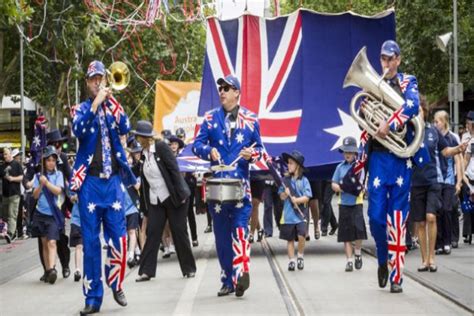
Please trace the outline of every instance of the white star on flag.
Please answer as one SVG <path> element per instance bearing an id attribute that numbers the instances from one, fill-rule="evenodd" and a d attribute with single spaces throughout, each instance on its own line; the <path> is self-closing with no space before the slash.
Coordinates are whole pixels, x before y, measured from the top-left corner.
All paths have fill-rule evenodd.
<path id="1" fill-rule="evenodd" d="M 95 129 L 92 127 L 91 126 L 90 132 L 93 133 L 95 132 Z"/>
<path id="2" fill-rule="evenodd" d="M 236 141 L 239 143 L 243 143 L 244 137 L 244 135 L 243 134 L 239 132 L 236 136 Z"/>
<path id="3" fill-rule="evenodd" d="M 343 145 L 343 139 L 350 136 L 355 137 L 357 141 L 357 145 L 359 145 L 361 131 L 358 125 L 354 119 L 349 115 L 345 113 L 345 112 L 338 108 L 338 112 L 342 123 L 343 124 L 338 126 L 324 129 L 325 132 L 335 135 L 339 137 L 338 139 L 331 149 L 332 150 L 336 149 Z"/>
<path id="4" fill-rule="evenodd" d="M 419 163 L 422 163 L 423 162 L 423 158 L 421 156 L 419 159 Z"/>
<path id="5" fill-rule="evenodd" d="M 380 182 L 381 182 L 379 178 L 380 177 L 376 177 L 373 182 L 373 186 L 376 188 L 378 188 L 380 186 Z"/>
<path id="6" fill-rule="evenodd" d="M 412 163 L 411 159 L 407 159 L 407 162 L 406 163 L 407 169 L 412 169 L 413 164 Z"/>
<path id="7" fill-rule="evenodd" d="M 220 204 L 216 204 L 215 207 L 215 213 L 218 214 L 221 212 L 221 205 Z"/>
<path id="8" fill-rule="evenodd" d="M 118 159 L 119 158 L 121 157 L 121 153 L 119 152 L 118 151 L 116 155 Z"/>
<path id="9" fill-rule="evenodd" d="M 223 140 L 219 140 L 219 144 L 222 145 L 223 145 Z"/>
<path id="10" fill-rule="evenodd" d="M 120 202 L 119 201 L 115 201 L 112 205 L 112 208 L 116 211 L 120 211 L 120 210 L 122 207 Z"/>
<path id="11" fill-rule="evenodd" d="M 89 165 L 91 164 L 93 159 L 93 155 L 91 155 L 93 154 L 89 155 L 87 161 Z"/>
<path id="12" fill-rule="evenodd" d="M 91 286 L 92 280 L 88 280 L 86 275 L 85 274 L 83 281 L 83 285 L 85 294 L 87 295 L 89 290 L 91 290 Z"/>
<path id="13" fill-rule="evenodd" d="M 36 147 L 38 147 L 42 144 L 41 143 L 39 136 L 37 135 L 38 136 L 34 136 L 33 140 L 33 144 L 34 143 Z"/>
<path id="14" fill-rule="evenodd" d="M 238 202 L 235 206 L 235 208 L 242 208 L 243 207 L 243 203 L 242 202 Z"/>
<path id="15" fill-rule="evenodd" d="M 96 205 L 97 204 L 95 204 L 91 202 L 92 203 L 89 203 L 87 207 L 89 211 L 89 213 L 93 213 L 94 209 L 95 211 Z"/>
<path id="16" fill-rule="evenodd" d="M 410 108 L 414 106 L 414 104 L 413 100 L 409 99 L 407 99 L 407 103 L 406 101 L 408 107 Z"/>
<path id="17" fill-rule="evenodd" d="M 115 129 L 117 125 L 116 124 L 115 122 L 112 122 L 111 127 L 113 129 Z"/>
<path id="18" fill-rule="evenodd" d="M 401 176 L 399 176 L 396 181 L 397 184 L 400 188 L 403 184 L 403 177 Z"/>

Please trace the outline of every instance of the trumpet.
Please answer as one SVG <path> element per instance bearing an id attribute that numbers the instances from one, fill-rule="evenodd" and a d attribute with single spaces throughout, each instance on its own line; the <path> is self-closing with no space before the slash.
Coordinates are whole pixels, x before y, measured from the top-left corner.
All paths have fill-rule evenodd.
<path id="1" fill-rule="evenodd" d="M 417 151 L 423 142 L 424 136 L 424 121 L 420 114 L 410 120 L 414 128 L 415 134 L 413 140 L 409 145 L 405 142 L 406 126 L 401 131 L 391 132 L 383 139 L 376 136 L 380 121 L 388 121 L 391 117 L 406 101 L 387 83 L 383 80 L 388 71 L 386 69 L 382 77 L 375 71 L 368 60 L 365 46 L 358 53 L 346 75 L 343 85 L 343 87 L 354 86 L 362 88 L 363 91 L 358 92 L 352 99 L 350 105 L 351 115 L 357 123 L 386 148 L 401 158 L 405 158 L 412 157 Z M 356 105 L 361 98 L 366 99 L 366 104 L 363 111 L 365 118 L 361 118 L 359 114 L 359 109 L 356 109 Z"/>
<path id="2" fill-rule="evenodd" d="M 107 70 L 107 79 L 112 89 L 118 91 L 125 89 L 128 85 L 130 81 L 130 73 L 128 67 L 124 62 L 116 61 L 111 64 Z"/>

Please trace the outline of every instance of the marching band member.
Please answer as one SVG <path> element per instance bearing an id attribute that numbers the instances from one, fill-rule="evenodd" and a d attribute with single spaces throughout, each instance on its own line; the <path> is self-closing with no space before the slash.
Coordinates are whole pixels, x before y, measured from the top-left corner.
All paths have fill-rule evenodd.
<path id="1" fill-rule="evenodd" d="M 381 288 L 386 286 L 389 276 L 389 264 L 391 268 L 390 279 L 392 293 L 399 293 L 403 291 L 402 286 L 403 264 L 406 249 L 405 245 L 406 221 L 409 210 L 409 197 L 412 169 L 412 163 L 411 159 L 400 158 L 391 152 L 375 139 L 370 139 L 367 145 L 368 151 L 369 172 L 368 187 L 368 213 L 371 232 L 376 242 L 378 265 L 378 283 Z M 397 130 L 402 127 L 412 118 L 418 115 L 419 107 L 418 85 L 415 76 L 399 73 L 398 68 L 401 62 L 400 49 L 397 43 L 391 39 L 384 42 L 381 48 L 380 59 L 382 68 L 387 71 L 385 79 L 389 84 L 405 101 L 402 107 L 401 114 L 398 120 L 392 118 L 388 121 L 381 121 L 376 136 L 386 138 L 389 132 Z M 387 235 L 387 225 L 391 230 Z"/>
<path id="2" fill-rule="evenodd" d="M 248 223 L 252 207 L 251 202 L 249 176 L 249 164 L 260 159 L 262 146 L 258 119 L 255 114 L 240 106 L 238 102 L 241 94 L 240 82 L 235 76 L 230 75 L 217 80 L 220 100 L 222 107 L 207 112 L 193 146 L 193 152 L 202 159 L 211 160 L 211 165 L 224 164 L 229 164 L 238 157 L 242 157 L 236 164 L 236 170 L 219 173 L 226 177 L 242 179 L 245 190 L 245 197 L 240 203 L 228 203 L 222 204 L 209 202 L 209 210 L 213 218 L 217 252 L 222 271 L 221 276 L 222 286 L 217 296 L 225 296 L 235 291 L 238 297 L 242 296 L 250 284 L 249 268 L 250 254 Z"/>
<path id="3" fill-rule="evenodd" d="M 92 314 L 100 311 L 104 292 L 101 277 L 101 246 L 99 235 L 102 223 L 104 230 L 104 236 L 107 243 L 107 263 L 105 267 L 105 277 L 107 285 L 112 289 L 115 301 L 122 306 L 126 306 L 127 302 L 122 286 L 125 273 L 126 251 L 126 232 L 124 198 L 124 192 L 127 186 L 135 184 L 136 179 L 129 167 L 126 158 L 119 136 L 127 133 L 130 128 L 130 122 L 122 107 L 112 96 L 111 89 L 104 87 L 106 70 L 102 62 L 94 61 L 89 64 L 86 76 L 87 86 L 90 97 L 75 108 L 73 120 L 73 131 L 79 141 L 79 146 L 71 180 L 71 190 L 78 192 L 78 202 L 80 214 L 84 251 L 84 266 L 83 291 L 86 298 L 85 303 L 85 308 L 81 311 L 81 315 Z"/>

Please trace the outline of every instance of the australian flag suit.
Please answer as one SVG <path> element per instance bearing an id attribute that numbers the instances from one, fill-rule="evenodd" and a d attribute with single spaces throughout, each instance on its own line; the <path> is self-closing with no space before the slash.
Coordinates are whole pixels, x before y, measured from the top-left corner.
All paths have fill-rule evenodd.
<path id="1" fill-rule="evenodd" d="M 244 272 L 249 273 L 250 246 L 248 239 L 248 223 L 251 212 L 251 198 L 249 176 L 249 164 L 257 161 L 261 158 L 263 146 L 261 140 L 259 123 L 256 115 L 250 111 L 240 106 L 235 128 L 233 133 L 227 132 L 225 121 L 225 112 L 223 108 L 214 109 L 206 113 L 202 124 L 194 142 L 193 149 L 194 154 L 205 160 L 211 160 L 211 149 L 216 148 L 220 154 L 222 162 L 227 165 L 231 164 L 239 155 L 240 151 L 245 147 L 250 148 L 255 142 L 250 162 L 242 158 L 238 161 L 236 170 L 227 172 L 219 172 L 212 175 L 216 177 L 237 178 L 242 180 L 245 192 L 245 198 L 240 202 L 219 204 L 210 202 L 208 206 L 213 219 L 216 247 L 221 269 L 221 280 L 224 286 L 234 288 Z M 217 161 L 212 161 L 210 165 L 218 165 Z"/>
<path id="2" fill-rule="evenodd" d="M 413 158 L 400 158 L 387 150 L 371 150 L 368 167 L 369 173 L 368 185 L 369 200 L 368 213 L 371 232 L 376 242 L 378 263 L 382 265 L 388 263 L 391 272 L 389 276 L 391 284 L 401 284 L 405 258 L 406 244 L 405 246 L 406 221 L 409 211 L 409 195 L 413 163 L 423 164 L 428 158 L 423 150 L 419 150 Z M 416 77 L 410 75 L 399 73 L 396 76 L 400 92 L 406 103 L 387 120 L 391 131 L 395 131 L 404 126 L 408 120 L 419 114 L 419 95 Z M 413 138 L 412 129 L 408 127 L 408 142 Z M 364 144 L 364 135 L 368 134 L 364 131 L 362 135 L 362 141 Z"/>
<path id="3" fill-rule="evenodd" d="M 125 135 L 130 129 L 130 122 L 121 105 L 111 96 L 107 101 L 100 105 L 95 114 L 92 110 L 93 99 L 89 99 L 73 108 L 72 114 L 73 120 L 73 132 L 79 140 L 79 146 L 70 184 L 71 190 L 78 192 L 79 200 L 78 204 L 81 220 L 81 225 L 84 247 L 84 267 L 83 290 L 86 300 L 86 305 L 101 307 L 103 295 L 103 288 L 101 276 L 101 244 L 99 239 L 100 227 L 103 221 L 104 237 L 108 246 L 105 273 L 107 285 L 115 291 L 120 291 L 124 280 L 126 261 L 126 234 L 124 197 L 125 187 L 136 183 L 136 179 L 129 167 L 126 160 L 126 156 L 120 141 L 119 135 Z M 96 176 L 88 175 L 89 168 L 93 160 L 98 140 L 103 142 L 103 162 L 111 160 L 110 154 L 115 156 L 118 172 L 113 173 L 111 168 L 107 171 L 107 164 L 104 162 L 104 175 Z"/>

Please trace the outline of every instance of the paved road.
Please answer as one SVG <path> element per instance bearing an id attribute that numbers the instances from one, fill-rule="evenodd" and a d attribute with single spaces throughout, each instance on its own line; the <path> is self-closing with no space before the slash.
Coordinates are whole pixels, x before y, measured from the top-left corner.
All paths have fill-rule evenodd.
<path id="1" fill-rule="evenodd" d="M 269 238 L 265 242 L 253 244 L 251 262 L 251 286 L 243 298 L 229 297 L 217 298 L 216 293 L 220 286 L 218 261 L 215 254 L 213 234 L 202 234 L 205 226 L 205 216 L 197 216 L 200 246 L 194 249 L 198 271 L 195 279 L 182 279 L 176 256 L 169 259 L 159 259 L 157 278 L 145 283 L 136 283 L 137 269 L 128 270 L 124 286 L 129 304 L 126 308 L 119 307 L 113 300 L 110 290 L 106 290 L 101 315 L 270 315 L 368 315 L 390 314 L 395 315 L 473 315 L 465 309 L 410 278 L 406 276 L 403 294 L 390 294 L 388 289 L 378 289 L 376 276 L 376 259 L 364 254 L 364 265 L 362 270 L 349 273 L 344 272 L 345 262 L 342 245 L 337 243 L 335 236 L 328 236 L 308 243 L 305 258 L 305 271 L 287 272 L 286 242 L 275 238 Z M 9 248 L 0 240 L 0 315 L 77 315 L 83 304 L 81 284 L 60 277 L 55 285 L 40 283 L 38 279 L 42 274 L 36 252 L 36 240 L 17 241 Z M 444 279 L 454 269 L 461 270 L 472 263 L 472 248 L 463 248 L 439 260 L 440 272 L 422 276 L 427 279 Z M 461 288 L 472 288 L 472 272 L 456 273 L 461 277 L 454 282 Z M 409 254 L 407 267 L 416 263 L 416 256 Z M 459 289 L 452 285 L 448 292 L 458 293 Z M 445 266 L 450 268 L 443 272 Z M 372 247 L 369 241 L 366 246 Z M 445 265 L 441 260 L 447 260 Z"/>

